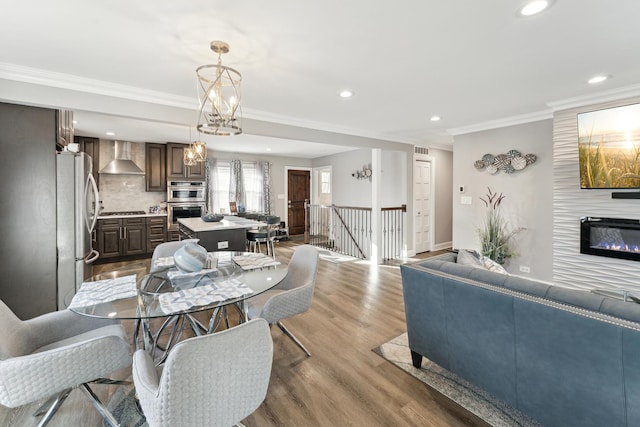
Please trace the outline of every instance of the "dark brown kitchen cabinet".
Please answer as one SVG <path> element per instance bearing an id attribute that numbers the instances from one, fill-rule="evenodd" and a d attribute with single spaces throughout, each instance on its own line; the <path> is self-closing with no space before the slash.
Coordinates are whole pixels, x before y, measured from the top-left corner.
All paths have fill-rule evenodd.
<path id="1" fill-rule="evenodd" d="M 172 241 L 179 241 L 180 239 L 180 233 L 178 229 L 167 230 L 167 241 L 171 242 Z"/>
<path id="2" fill-rule="evenodd" d="M 99 186 L 99 161 L 100 157 L 99 140 L 98 138 L 87 137 L 81 136 L 74 136 L 74 143 L 77 143 L 79 147 L 79 151 L 87 153 L 92 159 L 92 174 L 95 180 L 97 185 Z"/>
<path id="3" fill-rule="evenodd" d="M 167 179 L 177 179 L 181 178 L 196 179 L 205 179 L 205 162 L 198 162 L 193 166 L 188 166 L 184 165 L 184 149 L 188 147 L 188 144 L 168 143 L 166 145 L 166 154 L 167 158 L 166 167 L 166 175 Z"/>
<path id="4" fill-rule="evenodd" d="M 167 216 L 162 216 L 160 217 L 146 217 L 147 229 L 147 253 L 152 254 L 156 246 L 166 241 L 167 239 Z"/>
<path id="5" fill-rule="evenodd" d="M 145 166 L 146 188 L 146 192 L 165 192 L 167 188 L 167 170 L 166 157 L 167 149 L 166 144 L 146 143 L 145 146 Z"/>
<path id="6" fill-rule="evenodd" d="M 111 258 L 123 256 L 140 255 L 147 253 L 146 228 L 146 217 L 135 217 L 137 218 L 102 219 L 98 220 L 97 233 L 98 250 L 100 253 L 100 259 Z"/>

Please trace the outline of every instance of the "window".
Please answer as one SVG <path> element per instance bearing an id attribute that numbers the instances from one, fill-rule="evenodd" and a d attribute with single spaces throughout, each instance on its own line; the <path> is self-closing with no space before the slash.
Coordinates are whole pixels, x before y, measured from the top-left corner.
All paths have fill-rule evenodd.
<path id="1" fill-rule="evenodd" d="M 231 173 L 231 162 L 227 160 L 216 160 L 212 169 L 211 182 L 211 187 L 212 207 L 215 212 L 229 212 Z M 262 173 L 258 167 L 258 163 L 254 161 L 241 161 L 243 185 L 244 183 L 246 211 L 253 211 L 260 212 L 264 211 L 263 202 L 263 182 Z"/>
<path id="2" fill-rule="evenodd" d="M 330 194 L 331 192 L 331 173 L 328 171 L 321 171 L 320 176 L 320 190 L 321 194 Z"/>
<path id="3" fill-rule="evenodd" d="M 217 160 L 212 170 L 211 189 L 210 193 L 212 198 L 212 205 L 213 211 L 223 213 L 228 211 L 229 203 L 230 173 L 230 161 Z"/>
<path id="4" fill-rule="evenodd" d="M 246 211 L 256 211 L 260 212 L 264 211 L 263 204 L 263 183 L 262 176 L 257 166 L 257 162 L 242 161 L 242 169 L 245 193 Z"/>

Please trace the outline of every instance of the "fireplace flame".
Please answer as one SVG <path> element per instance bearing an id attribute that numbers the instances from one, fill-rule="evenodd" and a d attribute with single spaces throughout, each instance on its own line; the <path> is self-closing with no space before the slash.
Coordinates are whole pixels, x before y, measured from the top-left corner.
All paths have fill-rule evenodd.
<path id="1" fill-rule="evenodd" d="M 640 245 L 634 245 L 622 244 L 602 242 L 601 243 L 591 247 L 597 249 L 602 249 L 616 251 L 635 253 L 640 253 Z"/>

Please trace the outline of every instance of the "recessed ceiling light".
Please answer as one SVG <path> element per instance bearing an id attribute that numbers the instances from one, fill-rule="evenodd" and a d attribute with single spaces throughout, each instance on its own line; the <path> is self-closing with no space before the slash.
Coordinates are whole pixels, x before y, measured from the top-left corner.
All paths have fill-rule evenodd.
<path id="1" fill-rule="evenodd" d="M 108 136 L 115 136 L 115 133 L 110 131 L 108 131 L 104 133 Z"/>
<path id="2" fill-rule="evenodd" d="M 539 13 L 548 8 L 550 4 L 550 0 L 533 0 L 535 1 L 530 1 L 523 5 L 519 10 L 520 15 L 525 16 L 531 16 Z"/>
<path id="3" fill-rule="evenodd" d="M 353 96 L 354 94 L 352 91 L 348 90 L 343 90 L 339 92 L 339 96 L 342 98 L 349 98 Z"/>
<path id="4" fill-rule="evenodd" d="M 594 84 L 602 82 L 608 79 L 609 78 L 605 75 L 598 75 L 589 79 L 588 82 L 590 84 Z"/>
<path id="5" fill-rule="evenodd" d="M 268 152 L 272 151 L 272 149 L 268 147 L 266 149 L 267 153 Z"/>
<path id="6" fill-rule="evenodd" d="M 436 121 L 442 120 L 441 119 L 441 117 L 437 115 L 435 115 L 431 117 L 430 120 L 435 122 Z"/>

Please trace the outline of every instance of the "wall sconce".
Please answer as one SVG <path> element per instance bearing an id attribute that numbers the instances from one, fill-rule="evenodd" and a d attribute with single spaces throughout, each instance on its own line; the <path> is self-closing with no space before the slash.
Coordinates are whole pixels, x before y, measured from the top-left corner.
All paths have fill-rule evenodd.
<path id="1" fill-rule="evenodd" d="M 370 166 L 363 166 L 362 170 L 357 171 L 353 173 L 352 172 L 352 177 L 356 178 L 357 179 L 367 179 L 371 180 L 372 172 Z"/>

